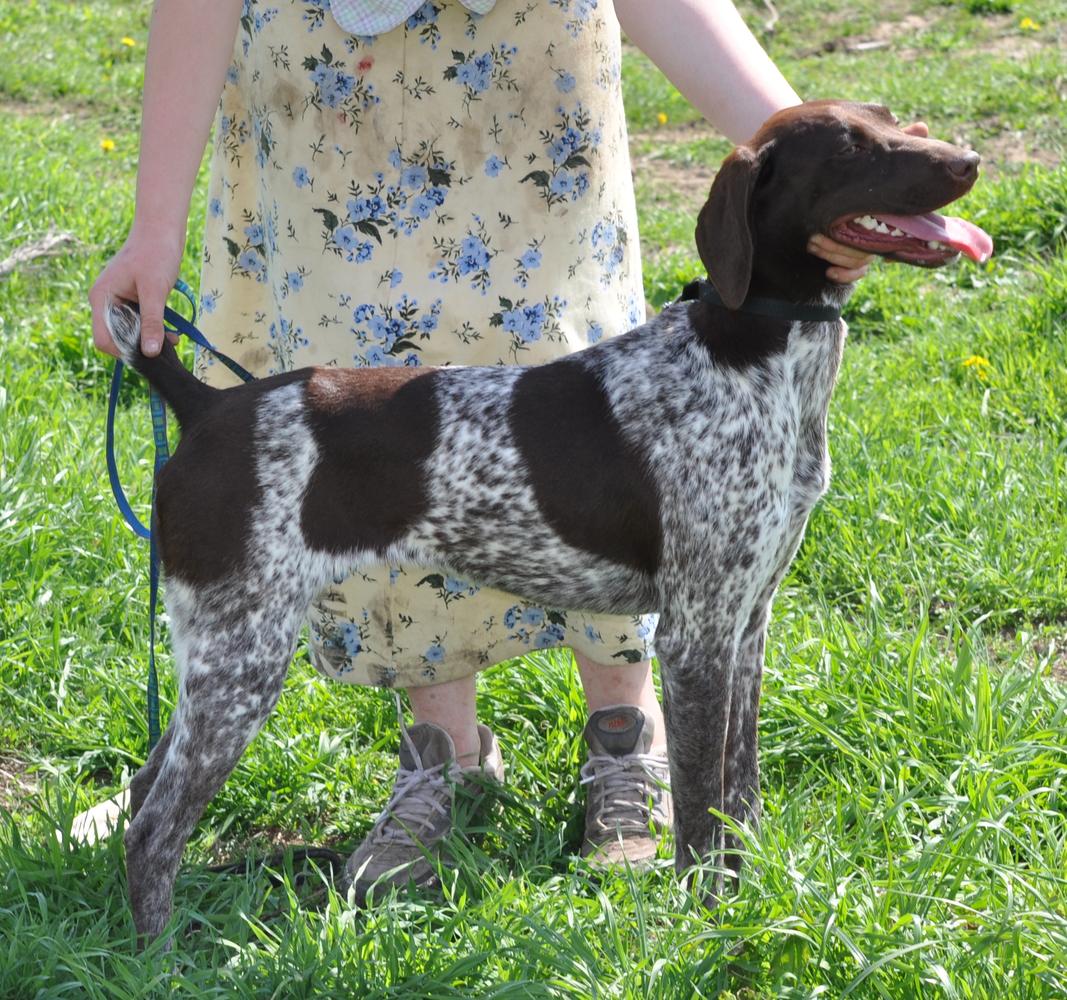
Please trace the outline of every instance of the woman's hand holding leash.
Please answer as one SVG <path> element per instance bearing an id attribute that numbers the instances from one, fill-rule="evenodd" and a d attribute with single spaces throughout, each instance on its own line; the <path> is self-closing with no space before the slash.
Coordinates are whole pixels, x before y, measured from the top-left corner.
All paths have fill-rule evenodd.
<path id="1" fill-rule="evenodd" d="M 141 138 L 134 223 L 124 244 L 95 282 L 89 296 L 93 315 L 93 338 L 96 348 L 115 357 L 119 354 L 104 323 L 105 301 L 110 297 L 139 303 L 141 315 L 141 350 L 148 356 L 158 355 L 164 337 L 163 306 L 179 272 L 184 246 L 189 204 L 232 53 L 241 10 L 241 0 L 184 0 L 155 3 L 150 29 L 145 74 Z"/>

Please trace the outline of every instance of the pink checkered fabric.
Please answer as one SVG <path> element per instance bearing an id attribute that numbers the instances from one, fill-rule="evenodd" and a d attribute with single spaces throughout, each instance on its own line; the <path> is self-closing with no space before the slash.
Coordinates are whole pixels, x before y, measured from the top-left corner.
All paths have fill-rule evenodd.
<path id="1" fill-rule="evenodd" d="M 425 0 L 330 0 L 330 6 L 333 17 L 344 30 L 355 35 L 378 35 L 397 27 L 423 6 Z M 474 13 L 485 14 L 494 6 L 496 0 L 462 0 L 463 5 Z"/>

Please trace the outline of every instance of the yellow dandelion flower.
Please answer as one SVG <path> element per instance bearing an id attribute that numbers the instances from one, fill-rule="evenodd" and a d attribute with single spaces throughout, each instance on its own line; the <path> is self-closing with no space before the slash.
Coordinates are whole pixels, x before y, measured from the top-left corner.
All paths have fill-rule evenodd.
<path id="1" fill-rule="evenodd" d="M 114 150 L 116 146 L 115 141 L 107 137 L 100 140 L 100 149 L 106 152 L 110 152 Z"/>
<path id="2" fill-rule="evenodd" d="M 1036 22 L 1029 17 L 1025 17 L 1021 19 L 1019 26 L 1021 30 L 1025 30 L 1036 31 L 1040 30 L 1040 24 Z"/>
<path id="3" fill-rule="evenodd" d="M 126 36 L 120 39 L 121 44 L 128 47 L 136 47 L 137 43 L 134 39 L 128 36 Z"/>
<path id="4" fill-rule="evenodd" d="M 962 365 L 966 368 L 971 368 L 979 379 L 983 380 L 987 379 L 991 369 L 991 362 L 985 357 L 978 355 L 972 355 L 962 361 Z"/>
<path id="5" fill-rule="evenodd" d="M 659 112 L 657 115 L 657 120 L 660 125 L 666 124 L 668 120 L 667 114 L 663 112 Z"/>

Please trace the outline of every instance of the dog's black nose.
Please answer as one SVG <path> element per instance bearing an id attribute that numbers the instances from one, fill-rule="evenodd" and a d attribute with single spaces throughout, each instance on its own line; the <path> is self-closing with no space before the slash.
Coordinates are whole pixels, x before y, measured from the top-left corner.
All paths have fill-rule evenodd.
<path id="1" fill-rule="evenodd" d="M 979 164 L 981 159 L 980 155 L 973 151 L 969 151 L 947 162 L 947 169 L 954 178 L 961 181 L 972 181 L 977 177 Z"/>

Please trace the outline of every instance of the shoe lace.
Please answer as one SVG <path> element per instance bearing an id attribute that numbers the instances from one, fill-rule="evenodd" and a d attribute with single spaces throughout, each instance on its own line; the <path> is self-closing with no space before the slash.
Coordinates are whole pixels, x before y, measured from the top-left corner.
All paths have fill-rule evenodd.
<path id="1" fill-rule="evenodd" d="M 444 773 L 449 761 L 425 769 L 404 720 L 399 695 L 396 694 L 398 718 L 402 737 L 415 764 L 414 768 L 398 768 L 393 793 L 370 834 L 371 841 L 379 845 L 398 844 L 413 846 L 419 843 L 418 834 L 432 831 L 436 816 L 449 816 L 451 801 L 450 789 Z"/>
<path id="2" fill-rule="evenodd" d="M 598 798 L 597 819 L 606 826 L 616 826 L 623 829 L 647 830 L 650 818 L 665 824 L 667 818 L 662 806 L 663 794 L 668 788 L 668 765 L 662 754 L 646 753 L 635 753 L 622 755 L 591 754 L 581 769 L 581 785 L 590 785 L 590 793 Z"/>

